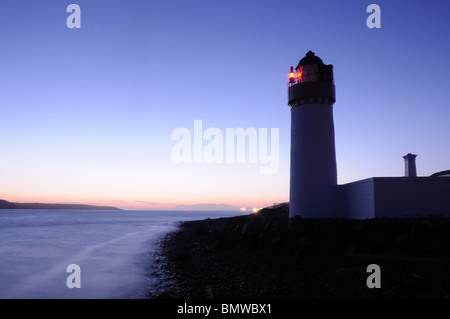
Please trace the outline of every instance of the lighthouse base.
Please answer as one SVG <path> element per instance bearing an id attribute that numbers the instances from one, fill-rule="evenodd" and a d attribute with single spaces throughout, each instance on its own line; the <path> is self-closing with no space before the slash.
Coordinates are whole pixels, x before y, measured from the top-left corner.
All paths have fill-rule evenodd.
<path id="1" fill-rule="evenodd" d="M 289 217 L 299 216 L 303 218 L 339 218 L 344 216 L 338 200 L 337 186 L 333 185 L 310 185 L 307 187 L 291 188 L 289 212 Z"/>
<path id="2" fill-rule="evenodd" d="M 336 197 L 337 175 L 334 134 L 333 113 L 333 105 L 316 103 L 296 106 L 291 111 L 291 152 L 290 175 L 290 217 L 299 216 L 306 218 L 320 218 L 339 217 L 341 213 L 335 199 Z"/>

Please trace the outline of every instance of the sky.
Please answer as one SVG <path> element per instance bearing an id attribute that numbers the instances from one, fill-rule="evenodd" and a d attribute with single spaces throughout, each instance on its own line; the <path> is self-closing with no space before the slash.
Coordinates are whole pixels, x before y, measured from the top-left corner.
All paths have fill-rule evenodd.
<path id="1" fill-rule="evenodd" d="M 447 96 L 450 70 L 449 18 L 450 1 L 386 1 L 216 0 L 212 1 L 150 0 L 1 0 L 0 8 L 0 198 L 14 202 L 80 203 L 115 206 L 125 209 L 217 209 L 221 210 L 262 207 L 289 200 L 290 109 L 287 103 L 287 73 L 311 49 L 326 63 L 334 66 L 336 93 L 334 116 L 338 182 L 342 184 L 371 177 L 404 175 L 404 154 L 415 153 L 418 176 L 428 176 L 435 172 L 450 169 L 450 103 Z M 254 130 L 258 142 L 264 141 L 264 129 L 268 135 L 268 152 L 272 151 L 272 173 L 261 173 L 269 162 L 259 152 L 252 162 L 249 149 L 257 144 L 249 142 L 244 161 L 230 160 L 218 153 L 194 160 L 195 148 L 204 154 L 220 132 L 223 136 L 222 147 L 227 149 L 226 131 L 239 128 Z M 366 8 L 374 2 L 381 8 L 381 28 L 368 28 Z M 187 141 L 187 135 L 175 139 L 174 132 L 189 132 L 192 149 L 191 157 L 182 149 L 185 161 L 178 162 L 174 149 Z M 69 28 L 67 7 L 73 3 L 80 6 L 81 28 Z M 214 139 L 205 140 L 204 132 L 215 132 Z M 270 143 L 273 136 L 277 145 Z"/>

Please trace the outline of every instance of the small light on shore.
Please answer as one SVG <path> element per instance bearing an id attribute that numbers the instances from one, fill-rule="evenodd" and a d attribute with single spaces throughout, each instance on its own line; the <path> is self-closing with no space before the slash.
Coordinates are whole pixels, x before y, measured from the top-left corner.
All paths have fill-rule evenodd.
<path id="1" fill-rule="evenodd" d="M 241 208 L 240 209 L 241 212 L 245 212 L 248 210 L 244 207 L 243 207 Z"/>
<path id="2" fill-rule="evenodd" d="M 253 213 L 255 213 L 255 214 L 259 212 L 262 208 L 253 208 Z"/>

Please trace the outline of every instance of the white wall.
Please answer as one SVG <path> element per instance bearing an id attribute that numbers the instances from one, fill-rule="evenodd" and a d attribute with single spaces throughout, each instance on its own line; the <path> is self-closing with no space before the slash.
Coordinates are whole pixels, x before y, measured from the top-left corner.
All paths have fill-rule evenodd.
<path id="1" fill-rule="evenodd" d="M 338 193 L 341 200 L 341 208 L 345 217 L 349 219 L 358 219 L 375 218 L 374 185 L 373 178 L 367 179 L 342 185 L 340 185 Z"/>

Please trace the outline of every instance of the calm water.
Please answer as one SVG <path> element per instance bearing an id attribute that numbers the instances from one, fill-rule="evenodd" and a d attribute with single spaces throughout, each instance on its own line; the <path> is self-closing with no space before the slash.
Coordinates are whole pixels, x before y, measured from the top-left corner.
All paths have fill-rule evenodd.
<path id="1" fill-rule="evenodd" d="M 145 298 L 147 293 L 156 280 L 149 275 L 149 270 L 154 257 L 152 253 L 155 249 L 157 243 L 165 234 L 176 229 L 179 221 L 234 216 L 242 213 L 236 212 L 184 212 L 122 211 L 18 210 L 0 210 L 0 298 Z M 80 278 L 81 288 L 67 288 L 66 280 L 72 274 L 66 271 L 69 264 L 77 264 L 80 268 Z"/>

